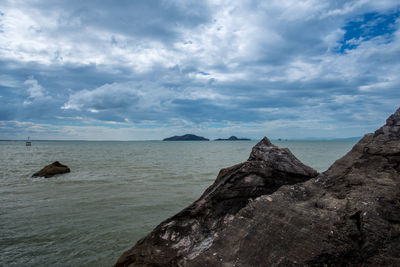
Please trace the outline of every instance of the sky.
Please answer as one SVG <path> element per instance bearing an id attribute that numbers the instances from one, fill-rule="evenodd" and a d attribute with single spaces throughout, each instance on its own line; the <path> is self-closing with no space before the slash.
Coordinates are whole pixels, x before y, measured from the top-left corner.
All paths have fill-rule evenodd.
<path id="1" fill-rule="evenodd" d="M 232 135 L 257 139 L 264 137 L 297 139 L 310 138 L 342 138 L 360 136 L 378 129 L 400 105 L 400 4 L 398 0 L 342 0 L 328 1 L 318 0 L 224 1 L 157 0 L 141 1 L 101 1 L 1 0 L 0 5 L 0 139 L 25 139 L 84 140 L 158 140 L 169 136 L 191 133 L 211 138 L 226 138 Z"/>

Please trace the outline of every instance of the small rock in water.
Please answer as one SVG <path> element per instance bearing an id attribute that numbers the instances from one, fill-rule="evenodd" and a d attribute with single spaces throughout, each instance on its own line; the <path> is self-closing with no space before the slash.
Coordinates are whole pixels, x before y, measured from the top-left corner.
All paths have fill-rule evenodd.
<path id="1" fill-rule="evenodd" d="M 44 167 L 44 168 L 37 172 L 32 175 L 32 177 L 43 177 L 48 178 L 53 176 L 57 174 L 69 173 L 70 172 L 70 168 L 67 166 L 62 164 L 57 161 L 56 161 L 51 164 Z"/>

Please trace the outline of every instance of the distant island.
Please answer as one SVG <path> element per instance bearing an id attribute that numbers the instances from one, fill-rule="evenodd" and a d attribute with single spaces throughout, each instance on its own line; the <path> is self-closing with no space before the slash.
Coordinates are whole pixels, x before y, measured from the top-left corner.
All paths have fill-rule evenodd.
<path id="1" fill-rule="evenodd" d="M 163 141 L 209 141 L 209 139 L 199 136 L 198 136 L 191 134 L 188 134 L 180 136 L 175 136 L 163 139 Z"/>
<path id="2" fill-rule="evenodd" d="M 219 138 L 214 140 L 217 141 L 249 141 L 252 139 L 244 138 L 237 138 L 236 136 L 232 136 L 227 139 Z"/>

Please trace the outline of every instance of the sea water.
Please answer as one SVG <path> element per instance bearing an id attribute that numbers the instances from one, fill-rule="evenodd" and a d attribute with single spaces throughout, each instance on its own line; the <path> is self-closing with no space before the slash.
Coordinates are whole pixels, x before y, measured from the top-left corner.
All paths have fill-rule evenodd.
<path id="1" fill-rule="evenodd" d="M 24 142 L 16 141 L 0 141 L 0 266 L 111 266 L 125 250 L 129 248 L 162 221 L 178 212 L 198 198 L 205 189 L 213 183 L 220 169 L 247 160 L 255 141 L 191 142 L 88 142 L 66 141 L 61 142 L 33 141 L 31 147 L 26 147 Z M 356 141 L 274 141 L 277 146 L 289 148 L 302 162 L 321 172 L 325 170 L 337 159 L 349 151 Z M 71 168 L 70 173 L 49 178 L 31 178 L 32 173 L 57 160 Z"/>

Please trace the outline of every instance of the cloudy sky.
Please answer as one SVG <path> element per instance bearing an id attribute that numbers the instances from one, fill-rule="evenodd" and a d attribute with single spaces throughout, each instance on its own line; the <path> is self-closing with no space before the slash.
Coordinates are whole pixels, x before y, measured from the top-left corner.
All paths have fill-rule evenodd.
<path id="1" fill-rule="evenodd" d="M 157 1 L 91 1 L 1 0 L 0 5 L 0 139 L 25 139 L 28 135 L 35 139 L 142 140 L 158 139 L 177 134 L 192 133 L 214 138 L 234 135 L 258 139 L 265 135 L 271 138 L 336 138 L 360 136 L 379 127 L 400 105 L 400 5 L 398 0 L 343 0 L 328 1 L 318 0 L 224 1 Z"/>

